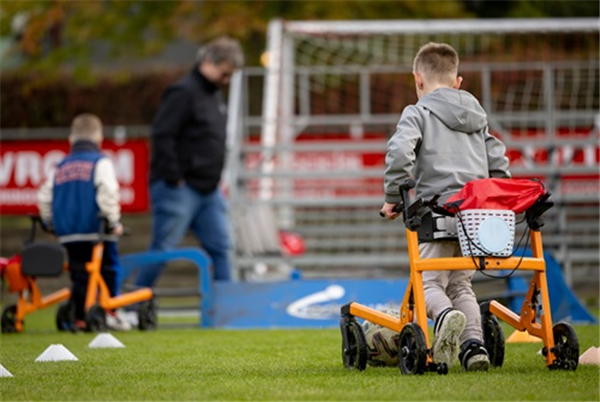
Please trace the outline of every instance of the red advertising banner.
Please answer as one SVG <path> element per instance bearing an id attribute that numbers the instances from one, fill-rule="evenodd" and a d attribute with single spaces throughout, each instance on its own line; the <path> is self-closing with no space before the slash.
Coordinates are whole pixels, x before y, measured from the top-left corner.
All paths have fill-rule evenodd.
<path id="1" fill-rule="evenodd" d="M 37 206 L 37 190 L 53 167 L 69 152 L 69 141 L 35 140 L 33 141 L 1 141 L 0 146 L 0 214 L 23 214 L 38 213 Z M 147 210 L 149 205 L 147 180 L 148 174 L 148 144 L 146 140 L 130 140 L 118 144 L 113 141 L 105 140 L 102 146 L 103 151 L 111 157 L 114 163 L 117 177 L 120 184 L 120 199 L 123 212 L 143 212 Z"/>

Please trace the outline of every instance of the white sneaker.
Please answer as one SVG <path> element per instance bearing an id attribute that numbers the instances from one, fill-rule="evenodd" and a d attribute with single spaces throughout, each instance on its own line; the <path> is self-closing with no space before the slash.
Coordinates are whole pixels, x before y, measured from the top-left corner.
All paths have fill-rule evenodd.
<path id="1" fill-rule="evenodd" d="M 433 362 L 437 364 L 441 363 L 445 363 L 449 368 L 453 366 L 458 359 L 460 348 L 460 337 L 466 325 L 466 316 L 460 311 L 452 309 L 448 309 L 441 314 L 436 321 L 434 329 L 434 340 L 432 348 L 432 356 Z"/>
<path id="2" fill-rule="evenodd" d="M 130 324 L 132 328 L 134 328 L 138 327 L 139 323 L 138 311 L 124 310 L 119 310 L 119 317 L 126 322 Z"/>
<path id="3" fill-rule="evenodd" d="M 115 312 L 109 311 L 106 312 L 106 323 L 107 327 L 111 330 L 118 331 L 128 331 L 132 329 L 131 324 L 126 320 L 121 317 L 122 313 L 120 310 L 116 310 Z"/>
<path id="4" fill-rule="evenodd" d="M 487 351 L 481 341 L 474 339 L 467 341 L 461 346 L 461 352 L 459 356 L 463 367 L 467 371 L 486 371 L 489 369 L 490 363 Z"/>

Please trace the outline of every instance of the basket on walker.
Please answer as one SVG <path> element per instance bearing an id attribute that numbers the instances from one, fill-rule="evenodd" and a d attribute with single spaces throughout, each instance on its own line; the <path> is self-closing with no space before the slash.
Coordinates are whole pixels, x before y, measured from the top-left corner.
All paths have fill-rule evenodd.
<path id="1" fill-rule="evenodd" d="M 542 197 L 547 194 L 542 183 L 537 180 L 523 179 L 503 179 L 490 178 L 470 181 L 457 193 L 449 198 L 444 206 L 445 209 L 455 214 L 457 218 L 457 231 L 463 256 L 484 257 L 512 257 L 515 234 L 515 214 L 523 213 Z"/>
<path id="2" fill-rule="evenodd" d="M 463 256 L 472 256 L 476 257 L 483 256 L 508 257 L 512 256 L 515 233 L 515 213 L 511 210 L 473 209 L 460 211 L 457 221 L 458 236 Z"/>

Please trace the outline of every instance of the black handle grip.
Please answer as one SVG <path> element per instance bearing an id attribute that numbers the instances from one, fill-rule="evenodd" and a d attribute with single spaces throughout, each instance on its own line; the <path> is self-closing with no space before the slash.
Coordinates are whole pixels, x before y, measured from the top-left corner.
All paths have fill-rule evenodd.
<path id="1" fill-rule="evenodd" d="M 415 187 L 416 185 L 416 183 L 414 179 L 406 179 L 400 186 L 400 191 L 406 191 L 411 189 Z"/>

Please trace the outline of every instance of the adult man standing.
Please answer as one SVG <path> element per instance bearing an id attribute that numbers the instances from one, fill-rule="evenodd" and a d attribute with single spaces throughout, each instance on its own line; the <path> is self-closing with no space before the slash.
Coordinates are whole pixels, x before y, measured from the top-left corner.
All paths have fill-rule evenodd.
<path id="1" fill-rule="evenodd" d="M 231 280 L 229 259 L 230 239 L 227 206 L 219 184 L 226 157 L 226 107 L 220 89 L 229 83 L 234 71 L 243 66 L 244 58 L 239 42 L 227 37 L 219 37 L 200 47 L 193 70 L 166 89 L 152 127 L 152 153 L 149 179 L 153 221 L 151 251 L 166 251 L 175 249 L 180 243 L 189 228 L 213 260 L 213 279 L 218 280 Z M 139 272 L 134 283 L 139 286 L 153 286 L 165 265 L 146 266 Z"/>

